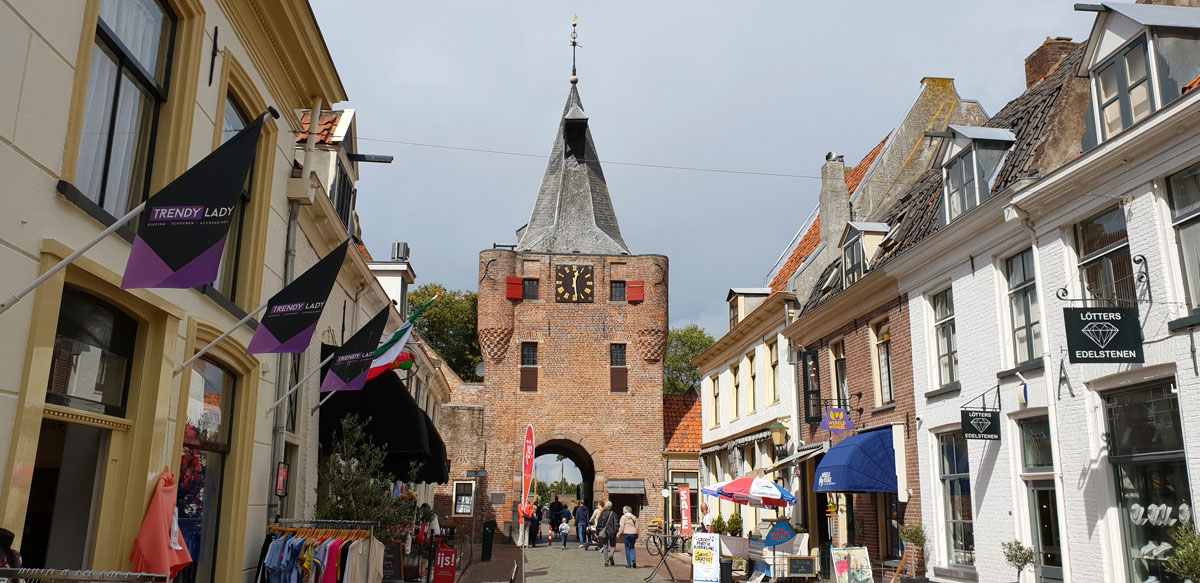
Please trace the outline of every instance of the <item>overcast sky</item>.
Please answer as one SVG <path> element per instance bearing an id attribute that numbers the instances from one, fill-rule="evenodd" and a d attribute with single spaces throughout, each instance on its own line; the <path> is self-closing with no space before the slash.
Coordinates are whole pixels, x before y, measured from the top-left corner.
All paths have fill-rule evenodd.
<path id="1" fill-rule="evenodd" d="M 980 0 L 836 2 L 619 1 L 419 2 L 388 0 L 310 0 L 350 99 L 337 107 L 356 107 L 361 152 L 396 156 L 391 165 L 362 164 L 357 203 L 367 246 L 375 258 L 388 259 L 392 241 L 409 241 L 418 283 L 440 282 L 453 289 L 477 289 L 479 250 L 516 242 L 515 230 L 528 221 L 569 88 L 571 16 L 579 12 L 579 89 L 600 158 L 605 161 L 817 176 L 827 151 L 842 153 L 854 165 L 897 124 L 919 92 L 923 76 L 953 77 L 961 97 L 979 100 L 991 115 L 1024 90 L 1023 59 L 1048 36 L 1086 37 L 1094 15 L 1072 11 L 1073 0 Z M 695 321 L 718 338 L 728 328 L 725 296 L 729 287 L 765 285 L 763 280 L 816 203 L 819 179 L 648 168 L 607 163 L 603 168 L 624 239 L 634 253 L 666 254 L 671 260 L 670 316 L 673 327 Z M 519 156 L 398 144 L 394 141 L 530 154 Z"/>

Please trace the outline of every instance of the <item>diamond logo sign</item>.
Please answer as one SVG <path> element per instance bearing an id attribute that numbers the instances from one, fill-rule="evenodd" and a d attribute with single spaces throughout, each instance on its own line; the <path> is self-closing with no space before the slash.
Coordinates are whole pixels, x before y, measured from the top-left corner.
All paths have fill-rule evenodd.
<path id="1" fill-rule="evenodd" d="M 991 421 L 986 418 L 978 417 L 980 418 L 975 418 L 970 421 L 971 425 L 975 427 L 978 432 L 984 432 L 987 428 L 991 426 Z"/>
<path id="2" fill-rule="evenodd" d="M 961 425 L 964 438 L 974 440 L 1000 440 L 1000 410 L 970 409 L 962 409 L 961 414 Z"/>
<path id="3" fill-rule="evenodd" d="M 1101 348 L 1105 348 L 1119 332 L 1119 328 L 1111 323 L 1105 322 L 1094 322 L 1084 325 L 1081 332 L 1094 342 Z"/>
<path id="4" fill-rule="evenodd" d="M 1144 359 L 1141 331 L 1137 308 L 1121 308 L 1094 307 L 1090 308 L 1064 308 L 1064 319 L 1070 363 L 1143 363 Z"/>

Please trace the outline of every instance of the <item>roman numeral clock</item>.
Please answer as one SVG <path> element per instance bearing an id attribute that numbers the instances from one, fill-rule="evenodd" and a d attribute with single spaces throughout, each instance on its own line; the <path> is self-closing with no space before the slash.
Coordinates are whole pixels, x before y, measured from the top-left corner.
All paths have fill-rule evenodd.
<path id="1" fill-rule="evenodd" d="M 576 303 L 593 303 L 594 291 L 594 271 L 592 265 L 558 265 L 555 271 L 555 298 L 557 302 Z"/>

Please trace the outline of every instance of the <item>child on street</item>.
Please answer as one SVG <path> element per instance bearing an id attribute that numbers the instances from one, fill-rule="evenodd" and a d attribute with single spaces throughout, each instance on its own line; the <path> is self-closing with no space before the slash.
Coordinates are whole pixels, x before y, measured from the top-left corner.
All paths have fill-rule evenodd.
<path id="1" fill-rule="evenodd" d="M 567 518 L 564 517 L 561 523 L 558 528 L 561 535 L 562 543 L 561 549 L 566 550 L 568 534 L 570 530 L 570 526 L 568 522 Z"/>

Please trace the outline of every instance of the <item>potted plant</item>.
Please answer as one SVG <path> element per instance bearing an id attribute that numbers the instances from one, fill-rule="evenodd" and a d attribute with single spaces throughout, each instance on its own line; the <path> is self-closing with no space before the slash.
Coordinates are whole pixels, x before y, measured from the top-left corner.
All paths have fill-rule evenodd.
<path id="1" fill-rule="evenodd" d="M 743 534 L 743 525 L 742 518 L 739 514 L 735 514 L 726 522 L 726 531 L 729 536 L 741 537 Z"/>
<path id="2" fill-rule="evenodd" d="M 1183 524 L 1172 535 L 1176 543 L 1173 554 L 1166 560 L 1166 569 L 1170 572 L 1185 580 L 1200 581 L 1200 535 L 1192 524 Z"/>
<path id="3" fill-rule="evenodd" d="M 917 577 L 917 567 L 923 552 L 923 548 L 926 543 L 926 536 L 921 523 L 914 523 L 901 525 L 899 532 L 899 537 L 904 543 L 904 554 L 902 558 L 902 563 L 907 563 L 909 571 L 911 577 Z"/>
<path id="4" fill-rule="evenodd" d="M 1036 557 L 1035 551 L 1032 548 L 1024 546 L 1019 540 L 1014 540 L 1001 543 L 1003 554 L 1006 561 L 1011 567 L 1017 570 L 1017 583 L 1019 583 L 1021 575 L 1026 569 L 1035 565 Z"/>
<path id="5" fill-rule="evenodd" d="M 713 533 L 720 535 L 724 534 L 726 530 L 726 523 L 722 515 L 718 515 L 714 520 L 712 525 Z"/>

